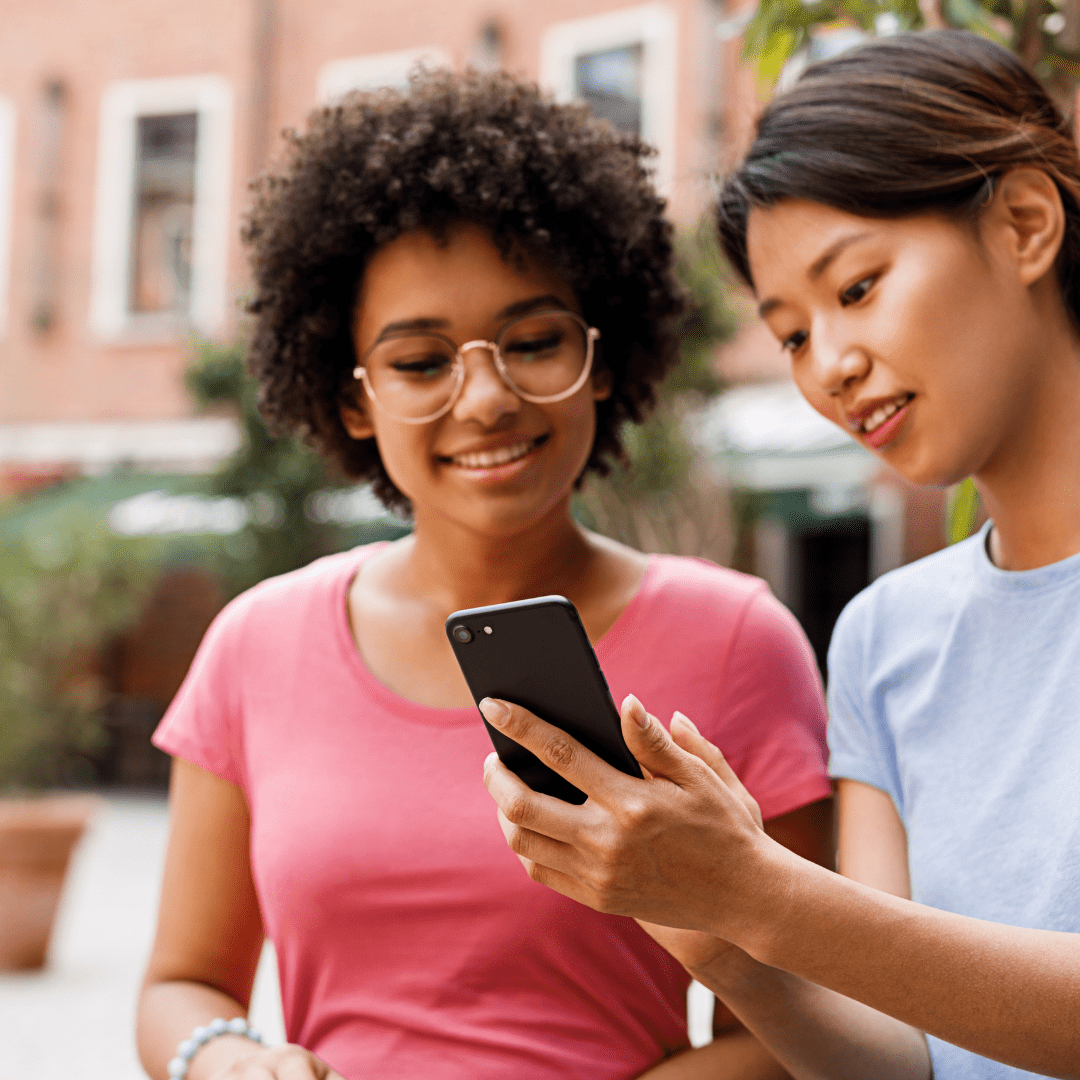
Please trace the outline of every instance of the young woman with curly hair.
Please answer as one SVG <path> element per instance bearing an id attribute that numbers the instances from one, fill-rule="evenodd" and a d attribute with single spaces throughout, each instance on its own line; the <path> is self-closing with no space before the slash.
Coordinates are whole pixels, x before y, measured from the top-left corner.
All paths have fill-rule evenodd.
<path id="1" fill-rule="evenodd" d="M 764 835 L 752 801 L 714 748 L 683 720 L 672 725 L 673 739 L 631 702 L 623 719 L 628 741 L 661 782 L 632 781 L 572 746 L 557 744 L 569 780 L 590 794 L 591 809 L 545 804 L 494 762 L 487 771 L 494 796 L 524 828 L 506 825 L 511 845 L 526 856 L 534 877 L 597 908 L 652 920 L 651 932 L 722 998 L 797 1077 L 812 1080 L 1014 1080 L 1039 1075 L 1080 1078 L 1080 239 L 1080 169 L 1075 130 L 1016 56 L 977 35 L 953 31 L 886 38 L 811 68 L 764 111 L 749 155 L 722 189 L 721 236 L 731 261 L 757 294 L 763 318 L 791 359 L 794 379 L 813 406 L 914 483 L 947 486 L 973 476 L 992 519 L 976 536 L 881 578 L 849 604 L 837 625 L 829 653 L 830 771 L 838 783 L 839 876 L 791 855 Z M 554 738 L 538 721 L 503 710 L 487 717 L 531 748 Z"/>
<path id="2" fill-rule="evenodd" d="M 423 74 L 407 90 L 364 94 L 315 115 L 306 133 L 293 136 L 283 172 L 263 182 L 246 230 L 253 254 L 255 330 L 250 357 L 266 417 L 279 430 L 300 434 L 414 520 L 411 536 L 330 557 L 248 591 L 219 615 L 155 738 L 174 757 L 171 834 L 159 927 L 139 1011 L 139 1048 L 150 1075 L 163 1079 L 178 1042 L 199 1026 L 171 1069 L 193 1079 L 326 1077 L 484 1078 L 783 1077 L 773 1058 L 733 1020 L 708 1048 L 687 1047 L 685 970 L 631 921 L 597 914 L 523 879 L 492 818 L 478 775 L 490 744 L 443 633 L 444 618 L 458 608 L 558 592 L 575 602 L 616 695 L 633 685 L 659 710 L 687 700 L 762 803 L 772 834 L 810 858 L 828 856 L 822 701 L 810 646 L 761 582 L 694 560 L 644 556 L 578 527 L 569 500 L 582 477 L 619 454 L 622 425 L 640 419 L 675 357 L 680 293 L 673 279 L 670 230 L 647 174 L 647 149 L 573 105 L 556 105 L 512 78 Z M 264 1049 L 246 1037 L 243 1018 L 264 933 L 276 943 L 289 1047 Z"/>

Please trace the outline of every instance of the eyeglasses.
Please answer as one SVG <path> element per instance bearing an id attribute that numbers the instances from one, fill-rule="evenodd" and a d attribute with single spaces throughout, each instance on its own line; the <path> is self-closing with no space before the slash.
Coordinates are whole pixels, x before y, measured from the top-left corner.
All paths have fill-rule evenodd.
<path id="1" fill-rule="evenodd" d="M 538 404 L 556 403 L 576 393 L 585 383 L 591 371 L 595 343 L 601 332 L 570 311 L 546 310 L 522 316 L 506 324 L 493 341 L 473 340 L 458 347 L 452 340 L 434 332 L 401 332 L 382 339 L 369 348 L 352 374 L 363 383 L 367 394 L 381 413 L 408 424 L 428 423 L 446 414 L 460 396 L 466 377 L 464 354 L 477 349 L 489 350 L 502 381 L 523 400 Z"/>

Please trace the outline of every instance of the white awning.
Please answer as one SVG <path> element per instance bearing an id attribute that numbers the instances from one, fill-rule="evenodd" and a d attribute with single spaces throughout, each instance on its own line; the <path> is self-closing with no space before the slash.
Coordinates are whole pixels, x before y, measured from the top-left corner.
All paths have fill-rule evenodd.
<path id="1" fill-rule="evenodd" d="M 722 394 L 691 422 L 693 440 L 707 452 L 723 458 L 735 484 L 760 490 L 831 489 L 853 489 L 868 483 L 881 469 L 879 461 L 841 429 L 820 415 L 807 403 L 793 383 L 785 381 L 737 387 Z"/>
<path id="2" fill-rule="evenodd" d="M 161 421 L 64 422 L 0 424 L 0 464 L 24 466 L 74 466 L 89 474 L 96 474 L 126 464 L 149 470 L 195 472 L 211 470 L 240 446 L 240 431 L 237 422 L 229 418 L 203 417 Z"/>

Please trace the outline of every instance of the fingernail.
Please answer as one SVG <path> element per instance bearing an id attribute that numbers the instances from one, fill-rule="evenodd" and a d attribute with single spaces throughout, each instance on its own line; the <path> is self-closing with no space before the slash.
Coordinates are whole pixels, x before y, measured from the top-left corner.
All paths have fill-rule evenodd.
<path id="1" fill-rule="evenodd" d="M 696 734 L 700 735 L 700 732 L 690 718 L 678 711 L 673 714 L 673 720 L 677 719 L 681 721 L 691 729 Z"/>
<path id="2" fill-rule="evenodd" d="M 486 777 L 489 771 L 494 765 L 494 764 L 497 759 L 497 753 L 493 751 L 494 752 L 489 753 L 485 759 L 483 765 L 483 775 Z"/>
<path id="3" fill-rule="evenodd" d="M 634 694 L 630 694 L 624 699 L 623 708 L 628 709 L 632 717 L 639 727 L 646 728 L 649 722 L 648 714 Z"/>
<path id="4" fill-rule="evenodd" d="M 489 723 L 498 728 L 503 728 L 510 718 L 509 710 L 505 704 L 497 699 L 485 698 L 479 704 L 480 710 Z"/>

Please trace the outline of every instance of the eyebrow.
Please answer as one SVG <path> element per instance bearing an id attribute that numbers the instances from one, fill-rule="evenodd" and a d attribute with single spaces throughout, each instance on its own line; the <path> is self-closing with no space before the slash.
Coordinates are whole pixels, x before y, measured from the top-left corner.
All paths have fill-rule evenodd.
<path id="1" fill-rule="evenodd" d="M 545 294 L 515 302 L 505 307 L 496 314 L 496 319 L 507 319 L 539 309 L 555 308 L 567 311 L 566 303 L 554 294 Z M 388 323 L 382 329 L 376 340 L 381 340 L 391 334 L 447 329 L 451 322 L 444 318 L 417 318 Z"/>
<path id="2" fill-rule="evenodd" d="M 869 237 L 871 233 L 864 231 L 843 236 L 838 239 L 817 258 L 810 266 L 807 271 L 808 278 L 812 281 L 819 279 L 831 263 L 848 247 Z M 782 306 L 783 302 L 777 298 L 768 298 L 759 305 L 758 312 L 759 316 L 763 318 L 778 307 Z"/>

